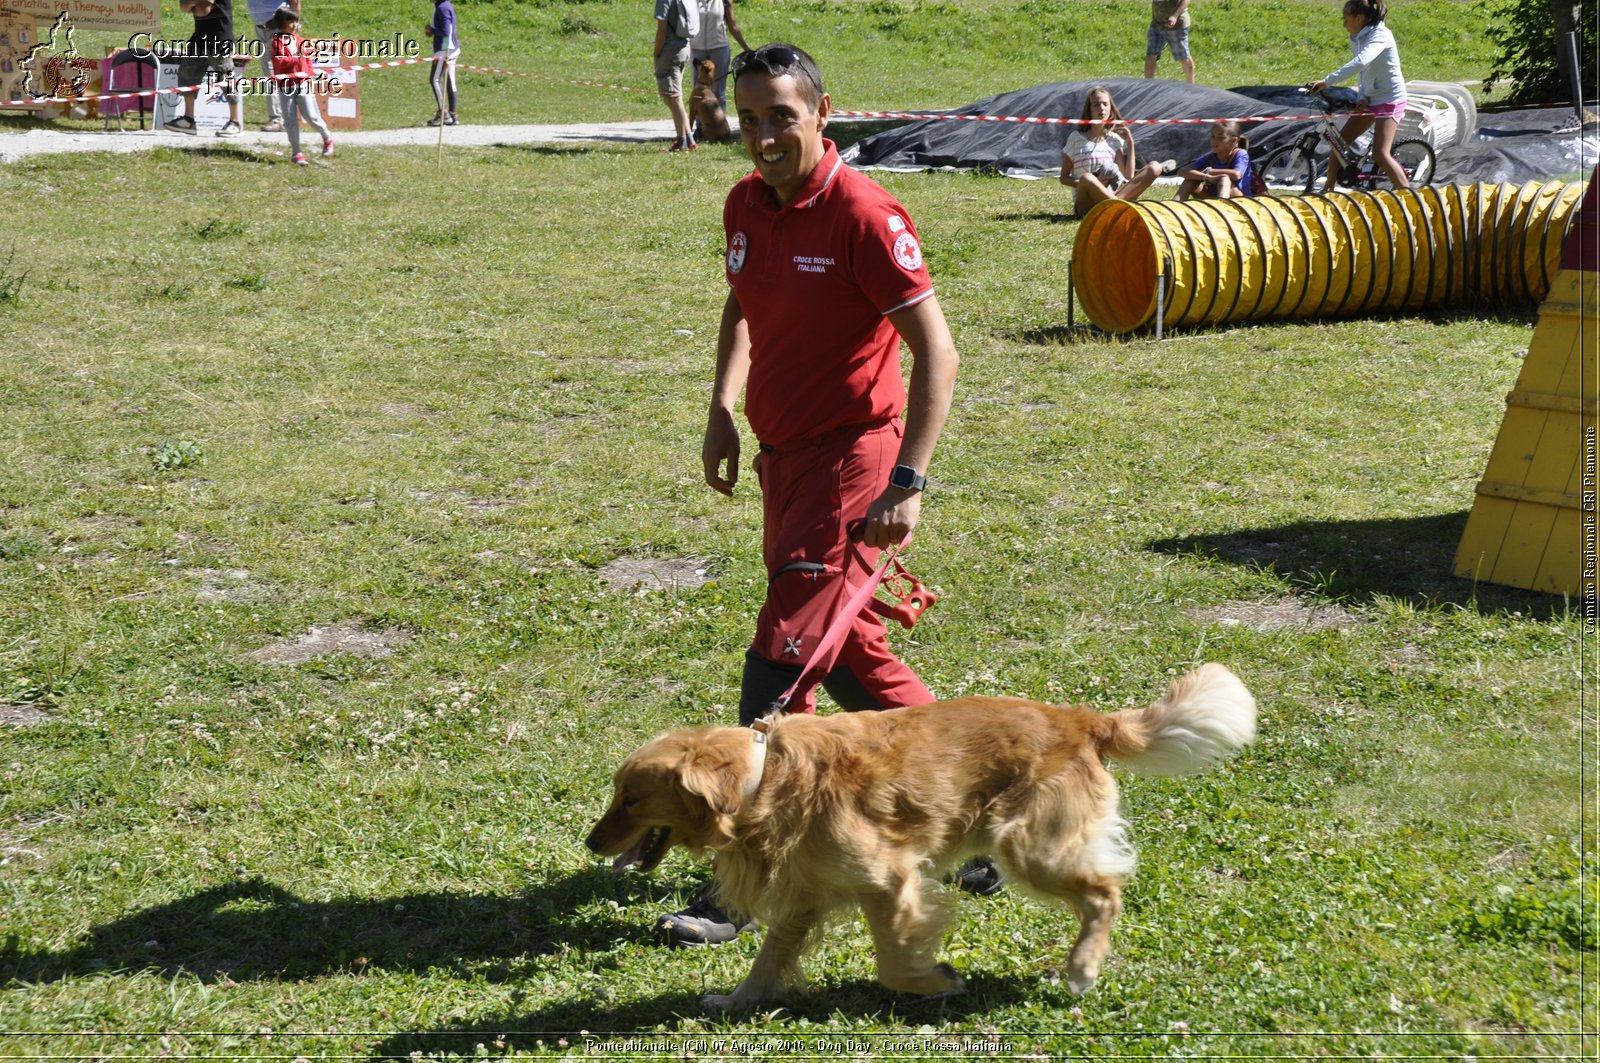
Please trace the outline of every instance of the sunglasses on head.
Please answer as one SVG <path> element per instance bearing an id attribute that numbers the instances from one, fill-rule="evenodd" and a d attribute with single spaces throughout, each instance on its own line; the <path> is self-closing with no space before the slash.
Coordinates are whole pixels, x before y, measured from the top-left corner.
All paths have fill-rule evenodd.
<path id="1" fill-rule="evenodd" d="M 770 76 L 775 77 L 800 73 L 820 92 L 821 88 L 820 81 L 804 60 L 804 56 L 797 49 L 781 44 L 769 44 L 740 54 L 733 59 L 730 68 L 730 74 L 735 80 L 753 67 L 758 67 Z"/>

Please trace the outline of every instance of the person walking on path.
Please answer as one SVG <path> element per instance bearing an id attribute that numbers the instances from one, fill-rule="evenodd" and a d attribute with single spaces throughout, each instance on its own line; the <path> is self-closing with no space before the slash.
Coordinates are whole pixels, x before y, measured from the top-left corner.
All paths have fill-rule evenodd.
<path id="1" fill-rule="evenodd" d="M 284 0 L 248 0 L 247 10 L 260 47 L 260 64 L 269 83 L 273 81 L 271 49 L 275 32 L 271 24 Z M 268 92 L 266 97 L 268 120 L 261 128 L 262 132 L 282 132 L 284 111 L 281 99 L 276 92 Z M 300 0 L 289 0 L 289 6 L 298 13 L 300 9 Z"/>
<path id="2" fill-rule="evenodd" d="M 274 85 L 284 104 L 284 122 L 293 163 L 304 167 L 309 161 L 300 149 L 300 121 L 303 116 L 322 136 L 322 157 L 331 157 L 334 152 L 334 140 L 330 129 L 322 116 L 312 88 L 314 50 L 299 36 L 300 18 L 298 12 L 288 4 L 284 4 L 273 18 L 272 62 Z"/>
<path id="3" fill-rule="evenodd" d="M 426 124 L 430 127 L 458 124 L 457 61 L 461 53 L 456 14 L 451 0 L 435 0 L 434 14 L 426 29 L 432 39 L 433 52 L 430 73 L 430 82 L 436 103 L 436 114 Z"/>
<path id="4" fill-rule="evenodd" d="M 223 94 L 229 105 L 230 118 L 216 136 L 233 138 L 241 133 L 242 101 L 234 64 L 235 39 L 233 29 L 232 0 L 180 0 L 180 9 L 194 17 L 194 31 L 178 64 L 178 83 L 183 86 L 199 86 L 210 90 L 221 81 Z M 179 94 L 183 102 L 183 114 L 166 123 L 165 129 L 194 135 L 197 129 L 194 117 L 198 89 Z"/>
<path id="5" fill-rule="evenodd" d="M 660 97 L 666 105 L 674 125 L 674 140 L 670 151 L 693 151 L 697 146 L 683 100 L 683 76 L 690 57 L 690 42 L 700 30 L 698 0 L 655 0 L 654 13 L 656 29 L 654 44 L 654 70 Z"/>

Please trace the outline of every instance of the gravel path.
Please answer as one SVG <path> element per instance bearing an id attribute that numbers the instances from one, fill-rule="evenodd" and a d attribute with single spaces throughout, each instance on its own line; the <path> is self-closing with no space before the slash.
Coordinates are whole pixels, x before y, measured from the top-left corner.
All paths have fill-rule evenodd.
<path id="1" fill-rule="evenodd" d="M 32 129 L 24 132 L 0 133 L 0 163 L 10 163 L 32 155 L 71 152 L 127 153 L 161 147 L 215 147 L 227 143 L 242 144 L 283 153 L 288 149 L 285 134 L 249 131 L 226 142 L 211 135 L 196 135 L 146 130 L 85 132 Z M 597 141 L 634 142 L 660 141 L 664 150 L 672 135 L 671 121 L 665 118 L 651 121 L 560 125 L 460 125 L 444 129 L 445 147 Z M 412 145 L 432 148 L 438 143 L 438 129 L 424 127 L 383 130 L 338 132 L 335 139 L 339 147 Z M 315 130 L 307 130 L 303 143 L 314 153 L 318 142 Z"/>

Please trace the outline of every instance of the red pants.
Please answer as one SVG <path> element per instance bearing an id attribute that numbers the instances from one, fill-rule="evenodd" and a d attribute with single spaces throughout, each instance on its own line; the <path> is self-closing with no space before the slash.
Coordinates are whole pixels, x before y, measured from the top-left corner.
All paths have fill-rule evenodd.
<path id="1" fill-rule="evenodd" d="M 772 450 L 763 445 L 757 468 L 763 494 L 763 553 L 769 579 L 766 601 L 759 615 L 752 653 L 779 666 L 806 666 L 832 618 L 875 565 L 881 551 L 848 541 L 847 525 L 865 517 L 869 504 L 883 492 L 897 458 L 904 426 L 896 419 L 873 426 L 854 426 L 813 440 Z M 896 657 L 888 645 L 884 620 L 864 609 L 844 636 L 828 678 L 830 690 L 845 672 L 877 707 L 888 708 L 933 702 L 934 696 L 911 669 Z M 815 713 L 814 690 L 807 690 L 788 707 L 791 712 Z"/>

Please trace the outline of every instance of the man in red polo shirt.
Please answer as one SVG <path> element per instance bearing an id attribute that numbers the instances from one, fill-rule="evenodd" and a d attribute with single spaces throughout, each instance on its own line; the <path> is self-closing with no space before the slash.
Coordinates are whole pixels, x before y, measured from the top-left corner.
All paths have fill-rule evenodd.
<path id="1" fill-rule="evenodd" d="M 722 313 L 714 388 L 702 454 L 708 485 L 731 496 L 738 478 L 741 448 L 734 410 L 740 394 L 760 451 L 754 463 L 763 495 L 763 552 L 770 582 L 742 679 L 740 718 L 744 725 L 765 714 L 800 674 L 846 593 L 845 584 L 858 585 L 883 548 L 904 539 L 918 523 L 925 477 L 950 406 L 958 356 L 923 261 L 916 230 L 904 208 L 878 184 L 842 164 L 834 144 L 823 136 L 831 107 L 814 60 L 788 44 L 770 44 L 738 56 L 731 66 L 740 132 L 756 170 L 734 186 L 724 206 L 729 294 Z M 931 691 L 889 648 L 884 623 L 864 610 L 850 628 L 823 686 L 845 710 L 885 709 L 934 701 Z M 662 918 L 657 929 L 674 944 L 714 943 L 735 937 L 742 924 L 703 898 L 685 911 Z M 913 356 L 909 401 L 899 362 L 902 338 Z M 809 691 L 787 710 L 814 713 L 815 700 Z M 864 518 L 863 542 L 851 544 L 847 527 Z"/>

